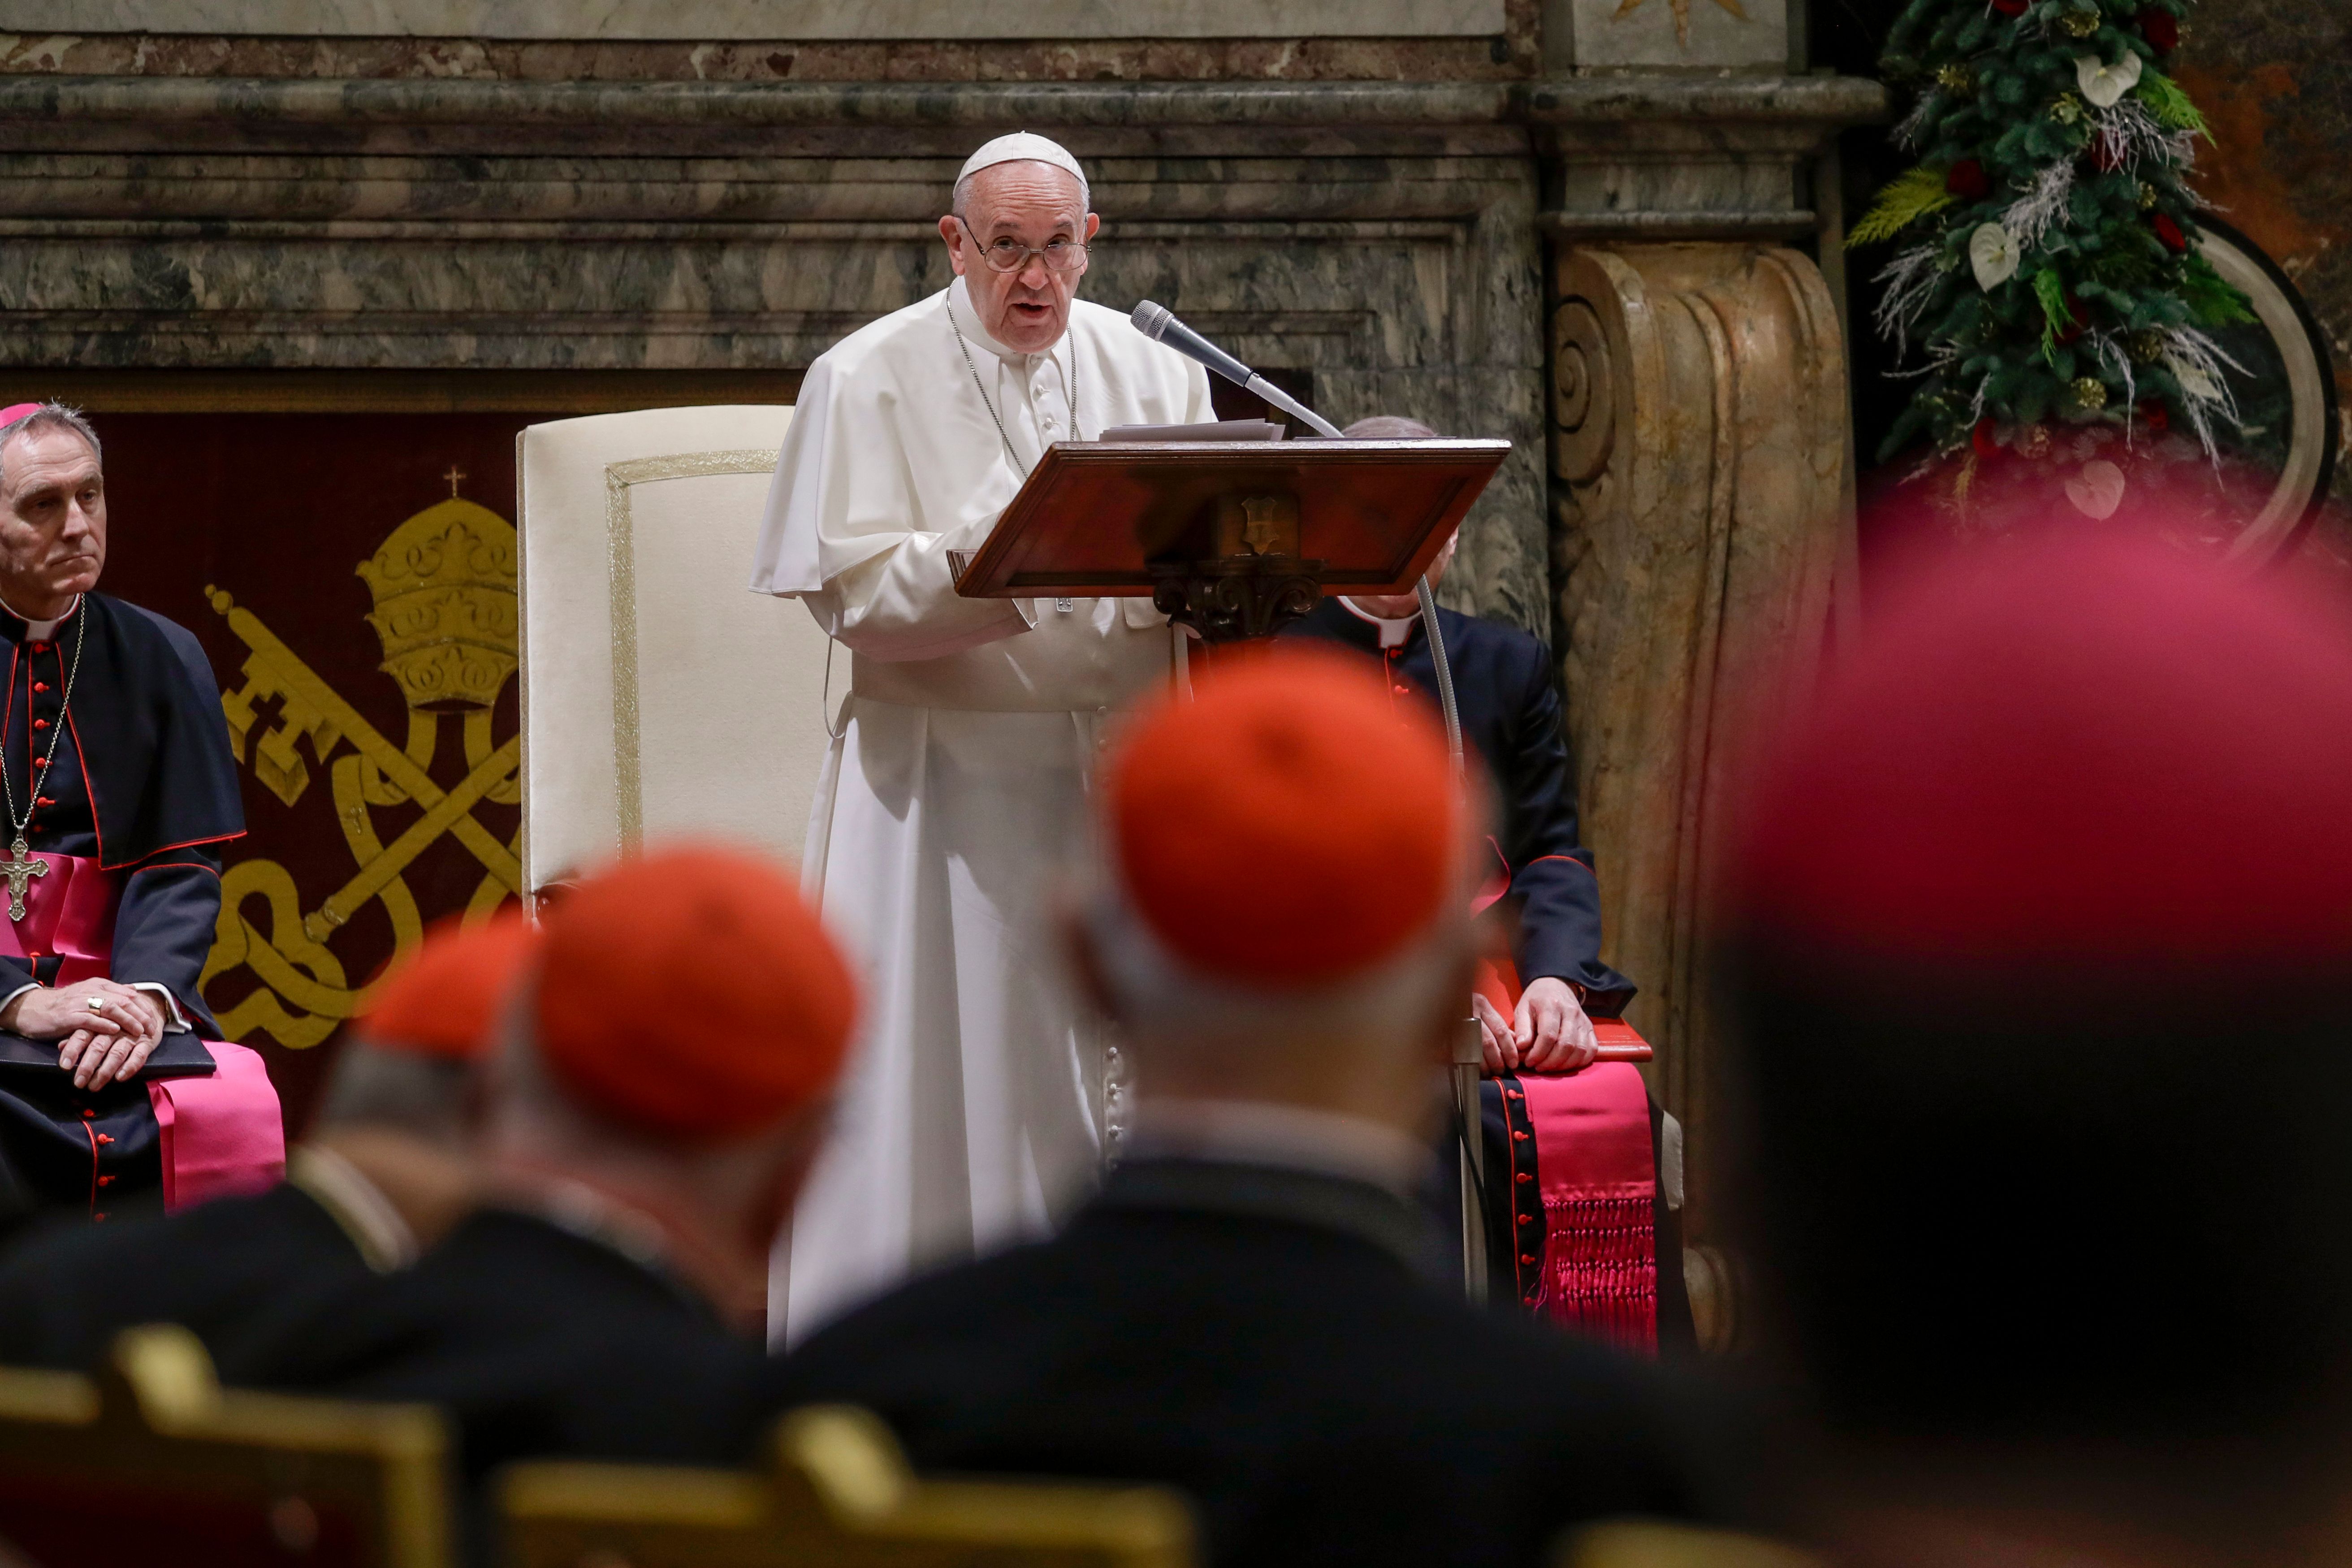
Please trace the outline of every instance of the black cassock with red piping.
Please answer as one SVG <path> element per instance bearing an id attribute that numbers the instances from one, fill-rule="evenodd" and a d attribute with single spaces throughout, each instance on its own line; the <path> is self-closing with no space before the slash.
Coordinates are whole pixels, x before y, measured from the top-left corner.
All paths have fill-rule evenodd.
<path id="1" fill-rule="evenodd" d="M 0 606 L 0 657 L 7 672 L 0 765 L 35 858 L 73 858 L 102 879 L 113 904 L 109 978 L 167 990 L 177 1014 L 148 1071 L 211 1071 L 198 1038 L 220 1034 L 196 986 L 217 925 L 222 845 L 245 831 L 237 776 L 215 679 L 199 644 L 188 630 L 130 603 L 94 592 L 45 635 Z M 79 1091 L 57 1067 L 57 1045 L 0 1035 L 0 1225 L 34 1212 L 79 1212 L 103 1218 L 154 1204 L 160 1180 L 159 1130 L 142 1081 Z M 26 985 L 57 984 L 67 960 L 20 940 L 23 956 L 0 955 L 0 1005 Z"/>

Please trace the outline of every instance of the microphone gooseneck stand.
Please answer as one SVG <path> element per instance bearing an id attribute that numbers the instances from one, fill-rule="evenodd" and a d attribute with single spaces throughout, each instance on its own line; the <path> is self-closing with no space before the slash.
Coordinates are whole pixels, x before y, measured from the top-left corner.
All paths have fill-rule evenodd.
<path id="1" fill-rule="evenodd" d="M 1483 1201 L 1485 1165 L 1479 1087 L 1483 1057 L 1480 1027 L 1474 1017 L 1457 1026 L 1451 1072 L 1458 1124 L 1465 1291 L 1470 1300 L 1483 1303 L 1487 1298 L 1487 1260 Z M 1343 438 L 1342 430 L 1182 323 L 1166 308 L 1145 300 L 1134 310 L 1131 322 L 1144 335 L 1191 358 L 1273 405 L 1298 418 L 1327 438 Z M 1464 755 L 1458 709 L 1433 586 L 1424 574 L 1415 585 L 1423 627 L 1428 640 L 1449 752 L 1457 778 L 1463 773 Z"/>

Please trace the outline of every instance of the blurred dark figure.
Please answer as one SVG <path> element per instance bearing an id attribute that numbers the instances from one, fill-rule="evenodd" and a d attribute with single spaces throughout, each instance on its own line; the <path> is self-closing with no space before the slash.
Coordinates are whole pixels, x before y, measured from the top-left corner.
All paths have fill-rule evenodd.
<path id="1" fill-rule="evenodd" d="M 1694 1350 L 1695 1331 L 1682 1274 L 1680 1133 L 1630 1063 L 1594 1065 L 1593 1017 L 1622 1018 L 1637 988 L 1601 961 L 1601 900 L 1593 855 L 1580 843 L 1575 781 L 1569 766 L 1557 667 L 1546 644 L 1528 631 L 1440 607 L 1437 612 L 1463 737 L 1496 790 L 1501 816 L 1480 868 L 1481 954 L 1468 1004 L 1481 1026 L 1486 1077 L 1481 1085 L 1488 1180 L 1483 1194 L 1491 1293 L 1568 1325 L 1634 1347 Z M 1281 634 L 1355 649 L 1380 670 L 1392 700 L 1438 711 L 1433 658 L 1416 594 L 1328 596 Z M 1457 1234 L 1460 1221 L 1458 1141 L 1449 1127 L 1441 1152 L 1434 1209 Z M 1436 432 L 1412 418 L 1383 415 L 1353 422 L 1343 434 L 1354 439 L 1430 439 Z M 1449 536 L 1425 573 L 1433 590 L 1444 578 L 1460 540 Z M 1654 1287 L 1627 1289 L 1628 1263 L 1654 1262 Z M 1613 1136 L 1565 1137 L 1606 1124 Z M 1647 1184 L 1646 1202 L 1622 1195 Z"/>
<path id="2" fill-rule="evenodd" d="M 470 930 L 437 925 L 408 963 L 393 972 L 334 1065 L 316 1131 L 289 1151 L 286 1182 L 259 1195 L 220 1199 L 173 1214 L 106 1226 L 57 1226 L 28 1237 L 0 1260 L 0 1363 L 87 1369 L 102 1361 L 116 1331 L 140 1323 L 175 1321 L 193 1329 L 215 1353 L 260 1319 L 308 1296 L 409 1266 L 455 1224 L 472 1201 L 467 1121 L 472 1076 L 537 938 L 517 913 Z"/>
<path id="3" fill-rule="evenodd" d="M 763 860 L 712 848 L 650 852 L 588 878 L 545 916 L 540 950 L 510 1022 L 511 1037 L 487 1065 L 478 1205 L 415 1268 L 308 1300 L 238 1342 L 221 1366 L 224 1382 L 444 1405 L 457 1426 L 460 1471 L 471 1485 L 509 1459 L 551 1454 L 652 1460 L 735 1460 L 748 1448 L 769 1250 L 821 1139 L 855 1007 L 849 972 L 787 874 Z"/>
<path id="4" fill-rule="evenodd" d="M 841 1400 L 869 1405 L 892 1424 L 919 1468 L 1173 1482 L 1198 1502 L 1213 1563 L 1532 1564 L 1571 1521 L 1618 1514 L 1690 1515 L 1704 1508 L 1678 1443 L 1633 1366 L 1512 1315 L 1467 1309 L 1411 1194 L 1426 1165 L 1471 963 L 1467 907 L 1476 837 L 1435 722 L 1339 653 L 1284 647 L 1202 679 L 1195 700 L 1141 716 L 1106 770 L 1103 829 L 1112 872 L 1074 924 L 1081 967 L 1136 1067 L 1132 1101 L 1114 1089 L 1114 1121 L 1133 1120 L 1104 1191 L 1055 1238 L 919 1280 L 819 1331 L 776 1370 L 773 1405 Z"/>
<path id="5" fill-rule="evenodd" d="M 2344 609 L 2115 539 L 2018 548 L 1877 597 L 1862 657 L 1851 658 L 1765 787 L 1733 895 L 1729 983 L 1753 1123 L 1748 1195 L 1780 1329 L 1823 1436 L 1803 1482 L 1820 1542 L 1845 1564 L 2287 1564 L 2347 1561 L 2352 1315 L 2352 636 Z"/>

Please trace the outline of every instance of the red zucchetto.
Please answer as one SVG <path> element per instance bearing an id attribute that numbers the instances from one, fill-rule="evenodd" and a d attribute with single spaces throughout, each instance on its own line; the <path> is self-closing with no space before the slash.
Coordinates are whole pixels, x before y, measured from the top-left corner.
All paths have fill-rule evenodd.
<path id="1" fill-rule="evenodd" d="M 2254 578 L 2117 534 L 1992 552 L 1990 563 L 1926 574 L 1870 605 L 1870 636 L 1839 670 L 1764 784 L 1735 900 L 1744 927 L 1813 952 L 1919 960 L 1956 968 L 2025 963 L 2207 975 L 2241 963 L 2275 973 L 2352 961 L 2352 643 L 2344 607 L 2277 578 Z"/>
<path id="2" fill-rule="evenodd" d="M 1178 959 L 1204 976 L 1256 987 L 1297 988 L 1338 979 L 1391 958 L 1464 897 L 1464 806 L 1440 727 L 1416 708 L 1392 703 L 1377 674 L 1340 653 L 1284 646 L 1200 680 L 1192 701 L 1168 701 L 1139 721 L 1110 764 L 1106 786 L 1110 847 L 1124 892 L 1144 926 Z"/>
<path id="3" fill-rule="evenodd" d="M 656 849 L 584 879 L 548 916 L 534 1010 L 538 1049 L 552 1079 L 583 1104 L 628 1127 L 680 1142 L 722 1142 L 770 1127 L 830 1090 L 845 1059 L 856 1009 L 855 983 L 836 947 L 784 869 L 755 855 L 704 846 Z"/>
<path id="4" fill-rule="evenodd" d="M 466 929 L 452 916 L 428 927 L 418 948 L 390 973 L 356 1028 L 360 1044 L 383 1051 L 466 1062 L 482 1056 L 494 1042 L 509 1000 L 539 943 L 539 932 L 511 908 L 480 925 Z"/>

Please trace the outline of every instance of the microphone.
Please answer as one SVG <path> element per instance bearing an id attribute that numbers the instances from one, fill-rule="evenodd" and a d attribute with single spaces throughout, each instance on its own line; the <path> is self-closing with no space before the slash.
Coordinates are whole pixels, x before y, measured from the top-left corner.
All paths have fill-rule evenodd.
<path id="1" fill-rule="evenodd" d="M 1136 307 L 1130 321 L 1143 335 L 1192 359 L 1276 407 L 1295 416 L 1327 437 L 1340 437 L 1341 430 L 1181 322 L 1165 307 L 1146 300 Z"/>

